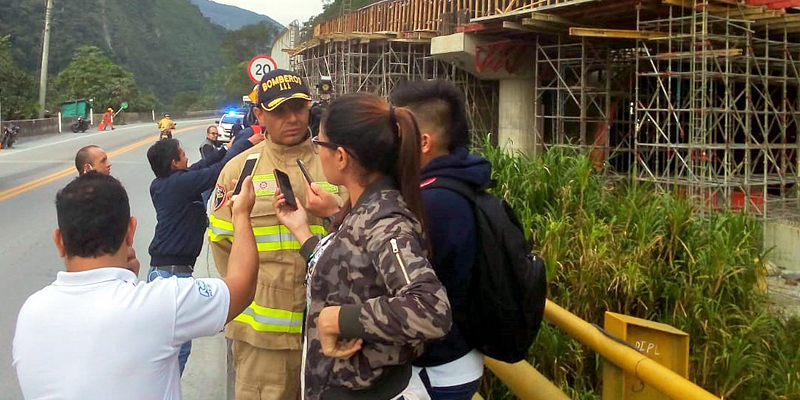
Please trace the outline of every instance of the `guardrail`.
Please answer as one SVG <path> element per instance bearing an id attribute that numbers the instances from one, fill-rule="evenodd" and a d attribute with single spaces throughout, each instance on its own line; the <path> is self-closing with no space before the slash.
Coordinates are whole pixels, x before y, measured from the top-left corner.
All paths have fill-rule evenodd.
<path id="1" fill-rule="evenodd" d="M 622 369 L 626 373 L 631 374 L 652 388 L 674 400 L 721 400 L 719 398 L 631 347 L 611 338 L 594 326 L 552 302 L 548 299 L 545 310 L 545 319 L 602 356 L 607 361 Z M 517 396 L 523 400 L 565 400 L 569 398 L 554 385 L 525 361 L 514 364 L 505 363 L 485 357 L 485 365 Z M 482 399 L 481 395 L 476 395 L 473 400 Z"/>

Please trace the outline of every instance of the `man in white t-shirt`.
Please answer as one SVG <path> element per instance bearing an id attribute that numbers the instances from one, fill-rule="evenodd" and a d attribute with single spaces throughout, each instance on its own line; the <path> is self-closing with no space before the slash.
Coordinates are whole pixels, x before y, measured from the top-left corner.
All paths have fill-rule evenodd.
<path id="1" fill-rule="evenodd" d="M 65 260 L 66 272 L 59 272 L 55 282 L 29 297 L 19 313 L 13 345 L 13 361 L 24 397 L 28 400 L 49 398 L 82 400 L 119 399 L 181 399 L 178 359 L 179 348 L 187 340 L 219 333 L 226 323 L 242 312 L 253 299 L 258 268 L 258 255 L 249 217 L 255 199 L 250 178 L 245 180 L 241 194 L 232 204 L 234 241 L 226 277 L 221 279 L 168 278 L 146 283 L 138 281 L 138 267 L 127 265 L 127 249 L 132 246 L 137 220 L 131 216 L 127 192 L 115 178 L 94 171 L 79 176 L 56 195 L 58 227 L 52 236 L 60 255 Z"/>

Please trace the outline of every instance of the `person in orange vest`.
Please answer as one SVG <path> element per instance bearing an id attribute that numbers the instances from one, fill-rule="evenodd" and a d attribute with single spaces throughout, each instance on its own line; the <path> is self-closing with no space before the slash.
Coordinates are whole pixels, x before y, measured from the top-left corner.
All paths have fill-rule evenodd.
<path id="1" fill-rule="evenodd" d="M 106 127 L 111 127 L 111 130 L 114 130 L 114 128 L 112 120 L 113 109 L 109 107 L 106 111 L 103 116 L 100 124 L 98 127 L 99 130 L 103 130 L 104 131 Z"/>

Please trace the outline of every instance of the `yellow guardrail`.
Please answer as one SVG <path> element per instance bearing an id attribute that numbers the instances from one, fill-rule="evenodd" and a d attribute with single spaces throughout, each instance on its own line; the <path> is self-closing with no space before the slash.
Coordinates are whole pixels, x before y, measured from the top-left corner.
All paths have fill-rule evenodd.
<path id="1" fill-rule="evenodd" d="M 599 354 L 606 360 L 639 379 L 647 385 L 675 400 L 720 400 L 719 398 L 631 347 L 616 341 L 599 330 L 594 326 L 554 303 L 548 299 L 545 309 L 545 319 Z M 486 366 L 516 395 L 523 400 L 569 399 L 566 395 L 524 360 L 513 365 L 485 357 Z M 479 394 L 473 400 L 483 399 Z"/>

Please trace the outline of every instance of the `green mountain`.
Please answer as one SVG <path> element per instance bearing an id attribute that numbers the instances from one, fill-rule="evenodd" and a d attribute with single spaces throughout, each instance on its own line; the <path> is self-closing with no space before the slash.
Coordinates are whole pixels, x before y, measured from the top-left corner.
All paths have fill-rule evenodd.
<path id="1" fill-rule="evenodd" d="M 282 24 L 267 16 L 239 8 L 234 6 L 226 5 L 207 0 L 190 0 L 192 4 L 197 5 L 204 16 L 208 18 L 214 23 L 222 26 L 230 30 L 235 30 L 247 25 L 256 24 L 260 22 L 265 21 L 275 26 L 280 32 L 283 28 Z"/>
<path id="2" fill-rule="evenodd" d="M 224 66 L 220 51 L 226 30 L 203 16 L 199 8 L 186 0 L 145 0 L 125 1 L 103 0 L 53 0 L 49 65 L 49 75 L 52 79 L 71 61 L 75 48 L 86 45 L 97 46 L 115 63 L 132 72 L 140 89 L 144 91 L 151 91 L 164 101 L 170 101 L 176 93 L 184 91 L 199 91 L 215 72 Z M 15 62 L 34 76 L 38 76 L 46 2 L 42 0 L 0 0 L 0 36 L 10 35 L 10 52 Z"/>

